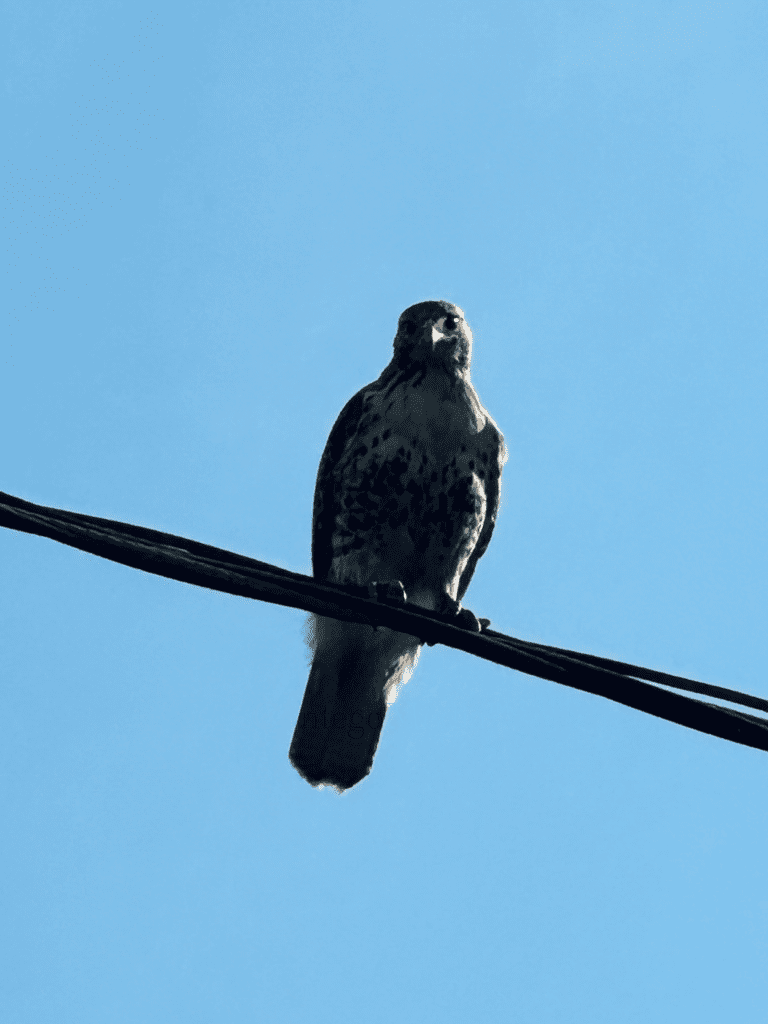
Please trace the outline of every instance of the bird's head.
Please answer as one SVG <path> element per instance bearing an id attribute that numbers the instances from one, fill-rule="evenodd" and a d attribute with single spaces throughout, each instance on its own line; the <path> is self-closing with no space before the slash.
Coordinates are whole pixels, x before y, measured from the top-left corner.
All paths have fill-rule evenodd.
<path id="1" fill-rule="evenodd" d="M 468 374 L 470 365 L 472 342 L 472 333 L 460 308 L 444 300 L 431 300 L 416 304 L 406 309 L 400 316 L 394 343 L 395 358 L 400 365 L 414 364 L 438 366 L 454 374 Z"/>

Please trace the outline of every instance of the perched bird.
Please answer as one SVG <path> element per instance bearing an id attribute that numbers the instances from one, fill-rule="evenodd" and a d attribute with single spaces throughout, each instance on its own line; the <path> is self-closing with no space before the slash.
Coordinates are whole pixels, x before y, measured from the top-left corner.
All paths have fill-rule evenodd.
<path id="1" fill-rule="evenodd" d="M 425 301 L 407 308 L 399 318 L 392 359 L 378 379 L 357 393 L 344 407 L 332 429 L 320 462 L 313 507 L 312 560 L 314 578 L 369 587 L 371 592 L 451 615 L 457 624 L 479 631 L 478 619 L 460 604 L 479 560 L 489 544 L 498 511 L 501 470 L 507 456 L 502 434 L 481 404 L 470 380 L 472 334 L 461 309 L 447 301 Z M 387 708 L 414 669 L 423 642 L 416 637 L 384 627 L 349 623 L 317 615 L 310 618 L 310 644 L 315 654 L 289 754 L 292 764 L 311 785 L 327 784 L 345 791 L 370 773 Z"/>

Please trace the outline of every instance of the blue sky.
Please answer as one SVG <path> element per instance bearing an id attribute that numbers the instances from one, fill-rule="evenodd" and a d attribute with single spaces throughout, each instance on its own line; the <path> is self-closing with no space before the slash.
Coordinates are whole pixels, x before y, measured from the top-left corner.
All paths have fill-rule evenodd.
<path id="1" fill-rule="evenodd" d="M 466 2 L 44 3 L 6 5 L 1 50 L 5 267 L 0 381 L 1 489 L 36 502 L 159 528 L 307 573 L 314 474 L 329 430 L 344 402 L 388 363 L 398 313 L 416 300 L 444 297 L 463 307 L 475 333 L 473 381 L 509 443 L 500 521 L 465 602 L 503 631 L 768 695 L 766 628 L 766 171 L 766 7 L 757 3 Z M 286 1022 L 513 1021 L 520 1024 L 764 1020 L 768 942 L 766 756 L 440 647 L 428 649 L 388 718 L 372 776 L 342 797 L 310 789 L 288 765 L 287 751 L 308 671 L 301 613 L 158 579 L 43 540 L 0 530 L 0 793 L 4 1020 L 18 1024 Z"/>

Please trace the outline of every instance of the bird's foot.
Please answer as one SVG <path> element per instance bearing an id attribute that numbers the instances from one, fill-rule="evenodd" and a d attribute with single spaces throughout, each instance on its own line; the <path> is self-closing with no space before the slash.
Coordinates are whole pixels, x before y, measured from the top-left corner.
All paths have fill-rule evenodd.
<path id="1" fill-rule="evenodd" d="M 490 620 L 484 619 L 478 619 L 472 611 L 461 606 L 460 602 L 453 598 L 449 594 L 443 593 L 438 601 L 436 609 L 437 613 L 450 624 L 467 630 L 471 632 L 479 633 L 490 624 Z M 434 646 L 435 641 L 426 640 L 427 646 Z"/>
<path id="2" fill-rule="evenodd" d="M 372 599 L 396 604 L 404 604 L 407 600 L 407 595 L 403 583 L 399 580 L 392 580 L 388 581 L 375 581 L 368 584 L 368 589 L 369 595 Z"/>
<path id="3" fill-rule="evenodd" d="M 479 619 L 471 610 L 462 607 L 460 602 L 445 593 L 441 599 L 437 611 L 450 620 L 452 625 L 478 633 L 487 629 L 490 625 L 490 619 Z"/>
<path id="4" fill-rule="evenodd" d="M 389 581 L 373 581 L 368 584 L 368 589 L 369 597 L 376 601 L 400 605 L 406 604 L 407 598 L 407 594 L 401 581 L 397 580 Z M 373 625 L 373 630 L 378 631 L 381 627 L 377 625 Z"/>

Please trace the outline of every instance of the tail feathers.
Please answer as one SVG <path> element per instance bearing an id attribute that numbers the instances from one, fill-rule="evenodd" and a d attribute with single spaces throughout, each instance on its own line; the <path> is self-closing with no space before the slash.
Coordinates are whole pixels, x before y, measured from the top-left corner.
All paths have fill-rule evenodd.
<path id="1" fill-rule="evenodd" d="M 344 791 L 361 781 L 371 770 L 388 706 L 415 665 L 420 647 L 416 638 L 384 629 L 374 632 L 371 627 L 336 622 L 318 617 L 315 624 L 317 640 L 313 662 L 289 753 L 291 763 L 311 785 L 327 784 Z"/>
<path id="2" fill-rule="evenodd" d="M 313 785 L 326 784 L 345 790 L 362 780 L 371 770 L 386 712 L 386 704 L 382 690 L 377 693 L 369 680 L 362 679 L 348 667 L 338 668 L 335 673 L 317 657 L 312 667 L 289 753 L 292 764 L 307 781 Z"/>

